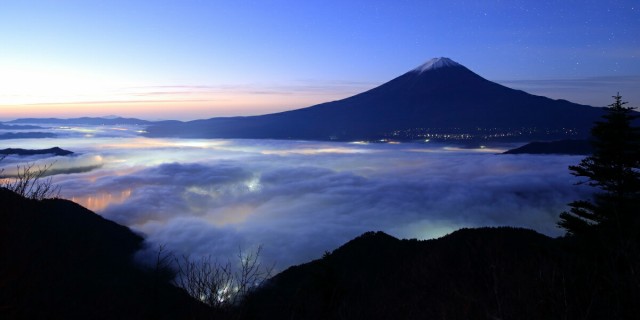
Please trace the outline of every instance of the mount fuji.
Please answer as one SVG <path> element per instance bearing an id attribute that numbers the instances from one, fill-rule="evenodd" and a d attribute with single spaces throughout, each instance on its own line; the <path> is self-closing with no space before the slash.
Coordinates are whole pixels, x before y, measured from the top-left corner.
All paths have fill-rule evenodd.
<path id="1" fill-rule="evenodd" d="M 586 137 L 594 122 L 603 114 L 604 110 L 563 100 L 556 100 L 509 88 L 485 79 L 458 63 L 448 58 L 434 58 L 396 78 L 375 88 L 342 100 L 324 103 L 301 109 L 257 116 L 218 118 L 185 122 L 173 121 L 159 123 L 148 128 L 147 136 L 160 137 L 205 138 L 256 138 L 324 140 L 372 140 L 385 139 L 408 140 L 426 139 L 445 140 L 547 140 Z"/>

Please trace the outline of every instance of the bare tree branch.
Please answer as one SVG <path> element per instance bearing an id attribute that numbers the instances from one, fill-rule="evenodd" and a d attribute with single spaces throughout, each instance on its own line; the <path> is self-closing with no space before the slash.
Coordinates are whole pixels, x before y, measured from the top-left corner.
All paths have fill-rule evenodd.
<path id="1" fill-rule="evenodd" d="M 255 252 L 245 253 L 240 249 L 237 257 L 241 263 L 235 272 L 231 261 L 220 263 L 214 260 L 209 256 L 194 260 L 187 255 L 175 259 L 178 275 L 174 281 L 176 285 L 184 289 L 193 297 L 214 308 L 227 308 L 238 305 L 247 294 L 261 285 L 272 276 L 273 267 L 264 267 L 259 260 L 262 248 L 260 246 Z"/>
<path id="2" fill-rule="evenodd" d="M 33 163 L 28 163 L 24 165 L 17 165 L 16 175 L 12 176 L 0 176 L 0 187 L 6 188 L 17 193 L 18 194 L 29 199 L 40 200 L 48 198 L 59 198 L 60 187 L 53 184 L 51 177 L 45 178 L 47 172 L 53 165 L 53 163 L 42 166 L 37 166 Z M 3 156 L 0 161 L 5 158 Z M 4 171 L 3 169 L 0 173 Z"/>

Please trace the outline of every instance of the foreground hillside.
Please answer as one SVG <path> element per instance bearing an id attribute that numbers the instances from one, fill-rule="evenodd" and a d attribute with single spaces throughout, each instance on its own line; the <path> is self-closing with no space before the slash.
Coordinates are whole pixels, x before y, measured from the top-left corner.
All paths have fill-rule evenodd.
<path id="1" fill-rule="evenodd" d="M 629 275 L 626 271 L 602 269 L 612 265 L 600 259 L 606 257 L 595 250 L 589 253 L 581 252 L 578 245 L 567 239 L 553 239 L 529 230 L 504 227 L 500 228 L 462 229 L 440 239 L 426 241 L 400 240 L 380 232 L 364 234 L 318 260 L 288 269 L 272 279 L 271 283 L 247 299 L 248 318 L 255 319 L 635 319 L 640 309 L 637 303 L 639 298 L 638 277 Z"/>
<path id="2" fill-rule="evenodd" d="M 217 310 L 206 307 L 170 284 L 171 273 L 138 268 L 132 261 L 132 255 L 143 246 L 143 239 L 129 230 L 67 200 L 29 200 L 5 189 L 0 189 L 0 319 L 225 319 L 229 318 L 244 319 L 634 319 L 640 311 L 640 278 L 636 272 L 640 266 L 638 250 L 625 252 L 624 257 L 606 247 L 593 243 L 586 245 L 569 238 L 553 239 L 530 230 L 506 227 L 500 228 L 463 229 L 439 239 L 423 241 L 397 239 L 381 232 L 368 232 L 317 260 L 287 269 L 253 292 L 240 304 Z"/>
<path id="3" fill-rule="evenodd" d="M 185 319 L 194 318 L 204 311 L 201 305 L 193 300 L 181 290 L 169 285 L 166 277 L 152 271 L 144 271 L 134 265 L 132 255 L 143 246 L 143 239 L 127 228 L 102 218 L 94 213 L 70 201 L 55 199 L 39 201 L 26 199 L 6 189 L 0 189 L 0 319 Z"/>

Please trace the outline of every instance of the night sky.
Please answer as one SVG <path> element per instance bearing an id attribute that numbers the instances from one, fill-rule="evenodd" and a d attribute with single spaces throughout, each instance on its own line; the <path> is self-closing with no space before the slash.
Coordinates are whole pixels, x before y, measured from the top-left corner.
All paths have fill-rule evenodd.
<path id="1" fill-rule="evenodd" d="M 434 57 L 449 57 L 488 79 L 536 94 L 597 106 L 609 104 L 617 91 L 634 106 L 640 106 L 640 1 L 359 1 L 62 1 L 4 1 L 0 5 L 0 120 L 31 116 L 103 116 L 113 114 L 151 119 L 191 119 L 227 115 L 259 114 L 304 107 L 322 102 L 344 98 L 379 85 Z"/>

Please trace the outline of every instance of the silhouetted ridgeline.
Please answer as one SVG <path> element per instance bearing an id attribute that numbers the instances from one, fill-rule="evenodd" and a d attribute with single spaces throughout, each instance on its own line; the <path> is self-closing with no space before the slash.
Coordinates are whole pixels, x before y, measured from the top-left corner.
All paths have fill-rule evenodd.
<path id="1" fill-rule="evenodd" d="M 166 276 L 137 268 L 131 261 L 132 254 L 141 248 L 144 239 L 129 230 L 67 200 L 27 200 L 5 189 L 0 190 L 0 318 L 93 319 L 212 319 L 232 318 L 243 319 L 634 319 L 640 311 L 639 276 L 631 271 L 615 268 L 622 265 L 640 270 L 640 256 L 635 250 L 627 253 L 637 262 L 619 264 L 607 254 L 606 246 L 585 246 L 570 238 L 553 239 L 530 230 L 506 227 L 498 228 L 462 229 L 439 239 L 423 241 L 397 239 L 381 232 L 368 232 L 317 260 L 285 270 L 235 308 L 221 313 L 207 308 L 170 284 Z"/>
<path id="2" fill-rule="evenodd" d="M 72 202 L 60 199 L 37 201 L 25 199 L 5 189 L 0 189 L 0 319 L 190 319 L 206 310 L 182 291 L 168 284 L 168 279 L 160 279 L 153 273 L 140 270 L 132 263 L 132 254 L 142 246 L 143 239 L 127 228 L 107 220 Z"/>
<path id="3" fill-rule="evenodd" d="M 19 133 L 10 132 L 6 133 L 0 134 L 0 140 L 17 139 L 26 139 L 47 138 L 54 138 L 58 135 L 52 133 L 42 132 L 21 132 Z"/>
<path id="4" fill-rule="evenodd" d="M 290 268 L 273 278 L 269 284 L 248 298 L 246 305 L 248 318 L 253 319 L 626 319 L 633 319 L 639 310 L 636 299 L 640 297 L 637 289 L 611 287 L 609 276 L 625 276 L 610 270 L 598 270 L 594 256 L 577 252 L 570 240 L 550 238 L 530 230 L 506 228 L 462 229 L 440 239 L 426 241 L 399 240 L 380 232 L 365 234 L 353 240 L 319 260 Z"/>
<path id="5" fill-rule="evenodd" d="M 49 124 L 72 125 L 147 125 L 152 122 L 134 118 L 112 117 L 81 117 L 79 118 L 70 118 L 66 119 L 54 118 L 22 118 L 6 122 L 9 123 L 17 123 L 40 124 Z"/>
<path id="6" fill-rule="evenodd" d="M 518 148 L 506 151 L 504 154 L 555 154 L 578 155 L 588 155 L 593 152 L 593 148 L 588 140 L 559 140 L 561 141 L 538 142 L 532 142 Z"/>
<path id="7" fill-rule="evenodd" d="M 65 156 L 73 154 L 73 152 L 56 147 L 45 149 L 30 149 L 12 148 L 0 149 L 0 155 L 9 155 L 11 154 L 24 156 L 25 155 L 36 155 L 49 154 L 59 156 Z"/>
<path id="8" fill-rule="evenodd" d="M 6 125 L 2 123 L 0 123 L 0 130 L 26 130 L 41 129 L 43 128 L 39 126 L 25 125 Z"/>

